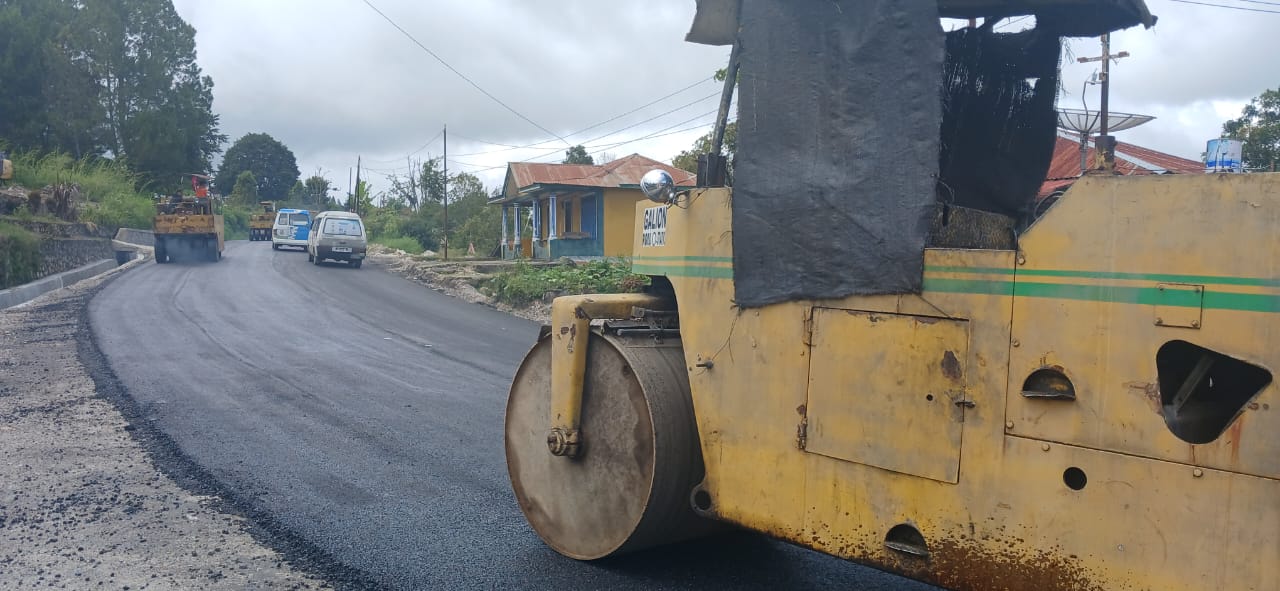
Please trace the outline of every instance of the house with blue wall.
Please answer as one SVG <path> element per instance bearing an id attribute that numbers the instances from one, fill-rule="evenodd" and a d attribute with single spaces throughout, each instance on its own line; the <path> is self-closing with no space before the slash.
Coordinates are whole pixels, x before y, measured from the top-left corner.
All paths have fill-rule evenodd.
<path id="1" fill-rule="evenodd" d="M 640 177 L 652 169 L 662 169 L 671 174 L 678 187 L 693 187 L 696 175 L 638 154 L 634 154 L 598 165 L 509 162 L 501 196 L 490 200 L 489 204 L 502 208 L 501 250 L 504 258 L 555 259 L 561 257 L 602 257 L 629 256 L 632 251 L 635 227 L 636 203 L 646 198 L 639 188 Z"/>

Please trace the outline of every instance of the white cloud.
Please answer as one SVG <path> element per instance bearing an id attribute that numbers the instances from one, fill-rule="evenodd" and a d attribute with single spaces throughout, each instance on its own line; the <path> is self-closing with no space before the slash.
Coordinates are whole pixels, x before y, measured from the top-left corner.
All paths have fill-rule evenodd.
<path id="1" fill-rule="evenodd" d="M 215 111 L 222 116 L 222 130 L 233 139 L 249 132 L 268 132 L 294 150 L 304 176 L 321 167 L 339 187 L 359 154 L 377 170 L 404 169 L 404 157 L 449 125 L 452 169 L 481 169 L 552 152 L 543 161 L 554 160 L 566 146 L 554 139 L 540 150 L 508 150 L 472 140 L 521 145 L 548 140 L 548 135 L 500 107 L 411 43 L 360 0 L 174 0 L 178 12 L 196 28 L 200 65 L 215 79 Z M 694 0 L 473 0 L 465 2 L 424 2 L 413 0 L 370 0 L 449 63 L 532 120 L 558 134 L 568 134 L 641 105 L 713 73 L 724 65 L 729 50 L 683 42 L 695 8 Z M 1153 30 L 1130 29 L 1113 35 L 1113 49 L 1131 52 L 1113 68 L 1112 109 L 1157 115 L 1155 122 L 1117 134 L 1121 139 L 1194 159 L 1247 100 L 1280 84 L 1280 70 L 1265 61 L 1280 53 L 1280 16 L 1149 0 L 1148 5 L 1161 19 Z M 689 91 L 568 140 L 579 143 L 638 122 L 718 90 L 719 84 L 709 81 Z M 663 160 L 686 148 L 704 128 L 606 149 L 618 157 L 635 151 Z M 716 108 L 714 98 L 592 143 L 599 146 L 652 133 Z M 1079 107 L 1081 83 L 1097 66 L 1064 62 L 1062 107 Z M 1097 40 L 1073 40 L 1072 49 L 1079 57 L 1098 54 Z M 488 185 L 501 183 L 501 169 L 480 173 Z M 1097 87 L 1088 88 L 1090 107 L 1097 107 Z M 420 154 L 440 155 L 438 142 Z"/>

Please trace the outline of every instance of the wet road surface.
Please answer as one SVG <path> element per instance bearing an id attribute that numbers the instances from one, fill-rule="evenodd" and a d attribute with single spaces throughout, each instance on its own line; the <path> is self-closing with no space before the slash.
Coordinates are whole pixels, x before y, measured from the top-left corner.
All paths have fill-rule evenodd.
<path id="1" fill-rule="evenodd" d="M 315 569 L 357 574 L 352 585 L 397 588 L 783 589 L 909 590 L 933 588 L 753 535 L 739 534 L 678 545 L 591 564 L 566 559 L 544 546 L 524 521 L 509 487 L 502 448 L 503 409 L 511 375 L 537 335 L 537 325 L 488 308 L 450 298 L 368 265 L 359 271 L 340 264 L 311 265 L 302 251 L 274 251 L 263 242 L 230 242 L 222 262 L 149 264 L 114 280 L 90 302 L 90 319 L 98 346 L 143 420 L 167 436 L 182 458 L 278 538 L 284 554 L 307 552 Z"/>

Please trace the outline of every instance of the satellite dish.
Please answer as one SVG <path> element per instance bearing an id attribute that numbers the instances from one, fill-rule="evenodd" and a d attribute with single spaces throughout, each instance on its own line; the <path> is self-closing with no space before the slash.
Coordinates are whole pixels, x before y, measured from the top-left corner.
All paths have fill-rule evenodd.
<path id="1" fill-rule="evenodd" d="M 1058 109 L 1058 127 L 1078 133 L 1089 135 L 1100 131 L 1099 111 L 1093 111 L 1077 109 Z M 1139 126 L 1154 119 L 1154 116 L 1113 112 L 1109 111 L 1107 115 L 1108 125 L 1108 131 L 1119 131 Z"/>

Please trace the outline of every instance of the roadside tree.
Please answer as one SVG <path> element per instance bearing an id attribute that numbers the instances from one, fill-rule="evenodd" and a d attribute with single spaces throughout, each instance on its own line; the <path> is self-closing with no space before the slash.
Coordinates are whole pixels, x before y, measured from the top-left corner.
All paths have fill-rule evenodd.
<path id="1" fill-rule="evenodd" d="M 325 210 L 335 206 L 329 196 L 332 186 L 331 182 L 317 171 L 317 173 L 309 177 L 303 182 L 304 188 L 305 201 L 309 206 L 314 204 L 318 210 Z"/>
<path id="2" fill-rule="evenodd" d="M 218 132 L 218 117 L 212 111 L 212 79 L 204 75 L 195 60 L 194 29 L 179 17 L 170 0 L 126 0 L 83 2 L 36 0 L 4 0 L 0 4 L 0 135 L 14 148 L 43 152 L 62 151 L 78 157 L 107 155 L 125 161 L 140 174 L 140 184 L 165 192 L 181 187 L 184 173 L 205 172 L 227 138 Z"/>
<path id="3" fill-rule="evenodd" d="M 238 139 L 226 152 L 220 169 L 215 180 L 217 186 L 223 188 L 233 185 L 243 171 L 253 171 L 257 184 L 257 192 L 263 199 L 277 201 L 288 198 L 290 188 L 298 181 L 300 175 L 295 155 L 288 147 L 266 133 L 250 133 Z"/>
<path id="4" fill-rule="evenodd" d="M 240 206 L 251 206 L 255 204 L 259 201 L 259 194 L 257 188 L 257 182 L 252 172 L 247 170 L 242 172 L 236 179 L 234 187 L 228 199 L 235 205 Z"/>
<path id="5" fill-rule="evenodd" d="M 1280 88 L 1265 91 L 1259 96 L 1255 98 L 1243 109 L 1241 117 L 1225 122 L 1223 126 L 1224 137 L 1241 140 L 1244 145 L 1242 157 L 1246 167 L 1270 170 L 1280 163 Z"/>
<path id="6" fill-rule="evenodd" d="M 565 158 L 562 163 L 569 164 L 585 164 L 590 165 L 595 163 L 591 155 L 589 155 L 583 145 L 577 145 L 569 148 L 565 153 Z"/>

